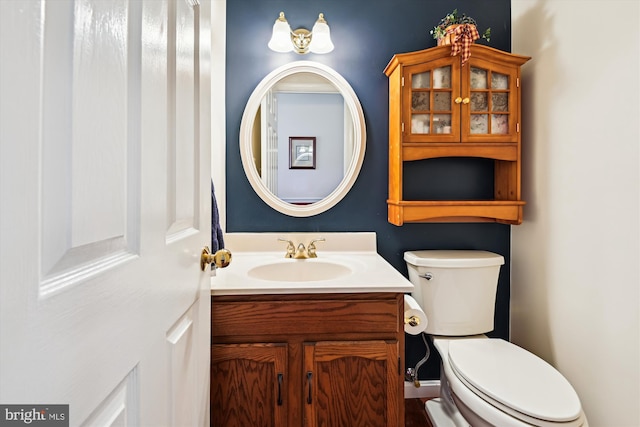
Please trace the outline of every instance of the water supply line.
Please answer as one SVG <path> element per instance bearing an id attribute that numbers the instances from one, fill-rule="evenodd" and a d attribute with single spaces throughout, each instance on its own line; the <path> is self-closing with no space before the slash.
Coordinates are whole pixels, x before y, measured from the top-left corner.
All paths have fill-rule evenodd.
<path id="1" fill-rule="evenodd" d="M 426 348 L 425 355 L 422 359 L 418 361 L 414 368 L 408 368 L 406 373 L 407 375 L 413 383 L 416 388 L 420 388 L 420 382 L 418 378 L 418 372 L 421 366 L 429 359 L 430 355 L 430 349 L 426 338 L 427 334 L 425 332 L 421 332 L 421 336 Z"/>

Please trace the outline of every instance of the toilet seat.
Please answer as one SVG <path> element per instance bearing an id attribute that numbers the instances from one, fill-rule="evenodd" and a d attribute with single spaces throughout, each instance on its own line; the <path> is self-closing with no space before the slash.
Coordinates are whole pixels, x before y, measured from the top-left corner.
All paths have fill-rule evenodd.
<path id="1" fill-rule="evenodd" d="M 468 388 L 487 403 L 520 420 L 533 425 L 557 425 L 566 426 L 582 424 L 582 414 L 581 405 L 577 395 L 567 380 L 550 365 L 538 357 L 515 345 L 501 339 L 483 338 L 485 339 L 463 339 L 451 340 L 448 344 L 447 358 L 454 375 Z"/>

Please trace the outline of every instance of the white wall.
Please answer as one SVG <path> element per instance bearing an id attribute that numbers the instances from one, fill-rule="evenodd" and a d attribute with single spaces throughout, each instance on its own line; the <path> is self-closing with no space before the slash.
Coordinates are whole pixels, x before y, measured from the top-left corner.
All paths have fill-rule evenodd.
<path id="1" fill-rule="evenodd" d="M 632 0 L 512 0 L 512 52 L 534 57 L 523 68 L 523 195 L 527 203 L 524 224 L 512 228 L 511 332 L 513 341 L 539 355 L 558 368 L 575 387 L 581 399 L 591 427 L 628 427 L 640 425 L 640 277 L 639 222 L 640 66 L 640 2 Z"/>
<path id="2" fill-rule="evenodd" d="M 288 203 L 314 203 L 326 197 L 339 185 L 343 178 L 344 150 L 344 99 L 340 93 L 277 93 L 278 104 L 278 187 L 277 196 Z M 294 136 L 303 137 L 307 136 L 316 137 L 316 169 L 289 169 L 289 138 Z"/>
<path id="3" fill-rule="evenodd" d="M 226 55 L 226 0 L 211 0 L 211 39 L 212 80 L 211 84 L 212 96 L 212 106 L 211 110 L 212 120 L 211 132 L 212 136 L 212 160 L 211 165 L 212 175 L 219 212 L 220 223 L 222 230 L 226 232 L 226 187 L 225 172 L 226 162 L 225 158 L 226 152 L 226 116 L 225 111 L 226 105 L 225 101 Z"/>

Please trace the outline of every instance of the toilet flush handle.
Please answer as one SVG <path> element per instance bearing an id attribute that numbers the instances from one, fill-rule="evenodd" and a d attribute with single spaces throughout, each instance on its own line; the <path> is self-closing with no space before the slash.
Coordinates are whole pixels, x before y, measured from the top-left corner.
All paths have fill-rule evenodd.
<path id="1" fill-rule="evenodd" d="M 424 274 L 419 276 L 419 277 L 423 278 L 427 280 L 431 280 L 433 277 L 432 273 L 428 272 Z"/>

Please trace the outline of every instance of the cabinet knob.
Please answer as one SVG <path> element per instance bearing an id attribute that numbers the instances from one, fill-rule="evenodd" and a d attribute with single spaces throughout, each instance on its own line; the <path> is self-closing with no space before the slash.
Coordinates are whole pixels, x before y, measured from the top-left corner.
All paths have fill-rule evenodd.
<path id="1" fill-rule="evenodd" d="M 463 100 L 461 97 L 457 97 L 454 101 L 456 104 L 460 104 Z"/>
<path id="2" fill-rule="evenodd" d="M 470 103 L 470 98 L 467 97 L 463 99 L 462 101 L 463 105 L 464 103 L 465 105 Z"/>

